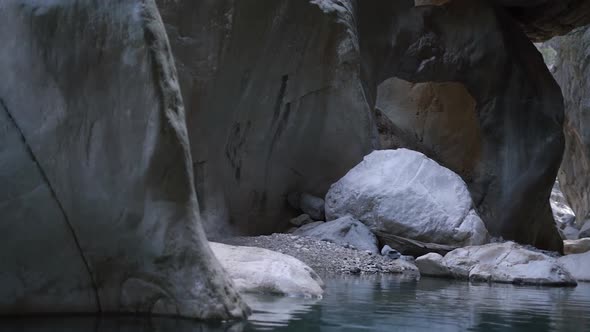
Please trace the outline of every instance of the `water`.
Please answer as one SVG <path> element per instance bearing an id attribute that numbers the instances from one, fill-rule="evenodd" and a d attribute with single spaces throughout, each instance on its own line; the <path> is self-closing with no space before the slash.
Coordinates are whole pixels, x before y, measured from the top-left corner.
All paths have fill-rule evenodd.
<path id="1" fill-rule="evenodd" d="M 292 298 L 247 295 L 246 299 L 255 311 L 248 322 L 232 324 L 202 325 L 188 320 L 126 318 L 42 318 L 13 321 L 0 321 L 0 331 L 29 332 L 123 332 L 166 331 L 182 332 L 301 331 L 433 331 L 437 332 L 456 331 L 590 331 L 590 284 L 581 284 L 576 288 L 519 287 L 510 285 L 493 285 L 424 278 L 418 282 L 390 276 L 358 277 L 324 277 L 327 287 L 324 299 L 320 301 Z"/>

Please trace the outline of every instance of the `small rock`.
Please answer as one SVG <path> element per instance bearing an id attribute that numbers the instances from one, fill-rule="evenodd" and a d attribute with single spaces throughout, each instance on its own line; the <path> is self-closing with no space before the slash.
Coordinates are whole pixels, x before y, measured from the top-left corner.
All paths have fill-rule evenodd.
<path id="1" fill-rule="evenodd" d="M 388 245 L 385 245 L 382 249 L 380 254 L 394 260 L 398 259 L 403 255 L 396 250 L 392 248 Z"/>
<path id="2" fill-rule="evenodd" d="M 295 226 L 300 227 L 305 225 L 310 224 L 314 222 L 315 221 L 311 219 L 309 215 L 305 214 L 303 214 L 299 216 L 291 219 L 289 223 Z"/>
<path id="3" fill-rule="evenodd" d="M 413 263 L 415 262 L 415 258 L 412 256 L 407 255 L 403 255 L 399 258 L 402 260 Z"/>
<path id="4" fill-rule="evenodd" d="M 352 268 L 350 269 L 350 273 L 355 274 L 359 274 L 361 273 L 361 269 L 357 267 Z"/>
<path id="5" fill-rule="evenodd" d="M 326 204 L 322 198 L 317 197 L 304 193 L 300 196 L 300 208 L 303 212 L 307 214 L 314 220 L 325 220 L 324 205 Z"/>
<path id="6" fill-rule="evenodd" d="M 421 274 L 427 276 L 442 277 L 446 277 L 450 275 L 449 270 L 444 263 L 443 258 L 444 257 L 437 253 L 430 253 L 416 259 L 415 262 Z"/>

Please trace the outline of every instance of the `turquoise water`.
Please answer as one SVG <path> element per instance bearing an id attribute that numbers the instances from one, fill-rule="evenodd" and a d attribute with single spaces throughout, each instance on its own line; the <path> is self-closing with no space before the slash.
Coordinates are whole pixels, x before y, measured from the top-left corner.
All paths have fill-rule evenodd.
<path id="1" fill-rule="evenodd" d="M 83 332 L 133 332 L 156 331 L 192 332 L 243 331 L 439 331 L 590 331 L 590 284 L 581 284 L 576 288 L 519 287 L 508 285 L 493 285 L 424 278 L 420 281 L 406 280 L 400 277 L 369 277 L 338 277 L 324 278 L 327 286 L 325 295 L 322 301 L 268 296 L 245 296 L 255 312 L 248 322 L 233 324 L 204 325 L 185 320 L 127 318 L 42 318 L 14 321 L 0 321 L 0 331 L 33 332 L 76 331 Z"/>

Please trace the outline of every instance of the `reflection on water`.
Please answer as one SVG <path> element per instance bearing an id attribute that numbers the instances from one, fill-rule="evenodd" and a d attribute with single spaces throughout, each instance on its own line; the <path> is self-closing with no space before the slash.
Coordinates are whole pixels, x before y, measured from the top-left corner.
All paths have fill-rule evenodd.
<path id="1" fill-rule="evenodd" d="M 253 309 L 254 313 L 248 322 L 205 325 L 188 320 L 135 318 L 131 317 L 89 318 L 78 317 L 68 318 L 43 318 L 0 321 L 0 331 L 31 332 L 138 332 L 173 331 L 177 332 L 258 331 L 264 330 L 283 331 L 430 331 L 434 329 L 438 332 L 457 331 L 590 331 L 590 284 L 581 284 L 576 288 L 517 287 L 509 285 L 472 284 L 468 283 L 424 278 L 418 282 L 389 276 L 359 277 L 325 277 L 327 288 L 322 301 L 292 298 L 246 295 L 245 299 Z"/>

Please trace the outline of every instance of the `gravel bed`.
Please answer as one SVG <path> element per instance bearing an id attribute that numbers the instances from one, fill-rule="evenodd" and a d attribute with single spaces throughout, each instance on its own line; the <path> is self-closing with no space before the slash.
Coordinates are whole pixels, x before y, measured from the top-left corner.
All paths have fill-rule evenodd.
<path id="1" fill-rule="evenodd" d="M 419 276 L 418 269 L 411 260 L 409 261 L 404 258 L 395 260 L 380 255 L 376 255 L 366 251 L 357 250 L 349 246 L 342 246 L 334 243 L 288 234 L 277 233 L 267 236 L 245 237 L 238 237 L 221 240 L 220 242 L 231 245 L 257 247 L 275 251 L 295 257 L 308 265 L 318 273 L 355 274 L 371 274 L 382 273 L 405 274 L 411 276 Z"/>

